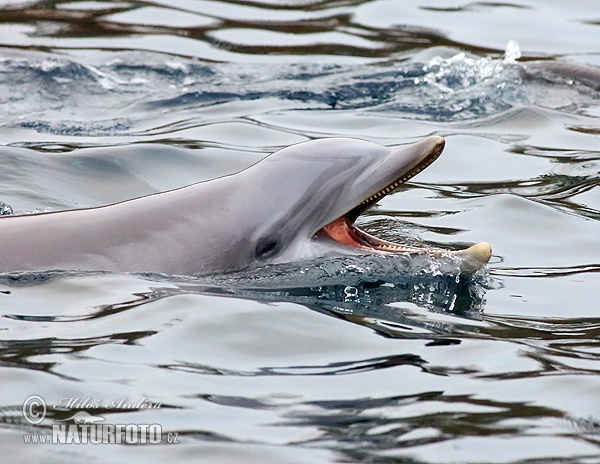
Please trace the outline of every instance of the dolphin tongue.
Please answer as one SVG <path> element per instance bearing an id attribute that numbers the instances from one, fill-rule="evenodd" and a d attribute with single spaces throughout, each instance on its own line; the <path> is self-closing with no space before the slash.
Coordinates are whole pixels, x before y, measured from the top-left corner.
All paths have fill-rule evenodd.
<path id="1" fill-rule="evenodd" d="M 407 246 L 384 240 L 371 235 L 361 230 L 354 226 L 352 218 L 345 215 L 330 223 L 322 229 L 324 233 L 337 242 L 351 247 L 373 252 L 373 251 L 386 252 L 416 252 L 425 251 L 424 249 L 415 247 Z"/>

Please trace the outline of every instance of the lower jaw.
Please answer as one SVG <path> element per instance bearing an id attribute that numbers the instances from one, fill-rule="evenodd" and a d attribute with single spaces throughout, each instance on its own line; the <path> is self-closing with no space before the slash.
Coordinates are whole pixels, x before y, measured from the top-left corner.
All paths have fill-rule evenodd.
<path id="1" fill-rule="evenodd" d="M 426 253 L 432 256 L 442 256 L 448 254 L 452 255 L 460 259 L 460 274 L 466 276 L 472 275 L 486 265 L 492 256 L 491 246 L 486 242 L 478 243 L 466 249 L 457 251 L 450 251 L 438 249 L 428 249 L 403 245 L 383 240 L 365 233 L 354 226 L 351 218 L 344 216 L 322 228 L 317 234 L 325 236 L 334 241 L 355 250 L 362 250 L 371 253 L 387 254 L 392 253 Z"/>

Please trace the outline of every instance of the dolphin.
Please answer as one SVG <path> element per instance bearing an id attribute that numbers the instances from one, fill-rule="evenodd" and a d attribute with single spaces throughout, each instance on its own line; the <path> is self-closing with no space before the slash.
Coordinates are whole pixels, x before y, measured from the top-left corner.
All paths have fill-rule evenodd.
<path id="1" fill-rule="evenodd" d="M 531 75 L 534 77 L 540 77 L 535 73 L 540 71 L 552 73 L 564 79 L 572 81 L 577 81 L 586 86 L 596 90 L 600 90 L 600 68 L 594 66 L 559 60 L 555 61 L 548 61 L 541 60 L 537 61 L 531 61 L 523 63 L 525 66 L 526 75 Z"/>
<path id="2" fill-rule="evenodd" d="M 383 240 L 363 232 L 353 225 L 358 216 L 386 195 L 430 165 L 442 152 L 445 143 L 443 137 L 431 136 L 413 144 L 393 149 L 365 141 L 347 138 L 328 138 L 304 142 L 282 149 L 238 173 L 176 189 L 100 207 L 14 216 L 0 217 L 0 272 L 54 270 L 133 272 L 196 275 L 219 273 L 265 264 L 291 262 L 336 254 L 398 253 L 428 253 L 434 256 L 449 252 L 410 247 Z M 454 252 L 460 259 L 463 272 L 469 274 L 484 266 L 492 255 L 488 243 L 481 243 L 465 250 Z"/>

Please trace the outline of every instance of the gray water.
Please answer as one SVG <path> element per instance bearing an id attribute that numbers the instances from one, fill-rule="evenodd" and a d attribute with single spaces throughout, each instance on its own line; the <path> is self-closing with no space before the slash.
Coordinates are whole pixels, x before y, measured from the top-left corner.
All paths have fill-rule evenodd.
<path id="1" fill-rule="evenodd" d="M 446 151 L 437 162 L 360 219 L 362 227 L 384 238 L 416 245 L 457 248 L 485 239 L 495 250 L 488 269 L 467 281 L 457 279 L 452 267 L 390 259 L 348 259 L 277 266 L 207 279 L 177 276 L 58 272 L 0 275 L 0 443 L 4 462 L 147 462 L 270 463 L 361 462 L 600 463 L 600 94 L 596 83 L 542 70 L 531 62 L 560 60 L 600 67 L 600 4 L 595 1 L 561 2 L 534 0 L 505 3 L 438 1 L 349 1 L 4 2 L 0 7 L 0 213 L 15 214 L 97 206 L 234 173 L 281 147 L 312 138 L 348 135 L 395 147 L 435 133 L 447 139 Z M 72 424 L 74 414 L 84 412 L 109 424 L 158 424 L 173 444 L 31 444 L 31 436 L 49 436 L 56 424 Z M 39 395 L 47 404 L 46 417 L 38 425 L 28 422 L 21 408 L 30 395 Z M 160 406 L 126 408 L 124 403 Z"/>

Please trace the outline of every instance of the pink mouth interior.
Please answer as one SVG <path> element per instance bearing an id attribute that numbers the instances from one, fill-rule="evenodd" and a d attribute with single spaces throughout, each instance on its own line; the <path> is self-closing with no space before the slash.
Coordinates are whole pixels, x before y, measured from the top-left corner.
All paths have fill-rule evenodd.
<path id="1" fill-rule="evenodd" d="M 352 221 L 346 214 L 322 228 L 320 232 L 330 238 L 337 242 L 347 246 L 371 252 L 411 252 L 422 251 L 422 248 L 407 246 L 384 240 L 371 235 L 355 227 Z"/>

